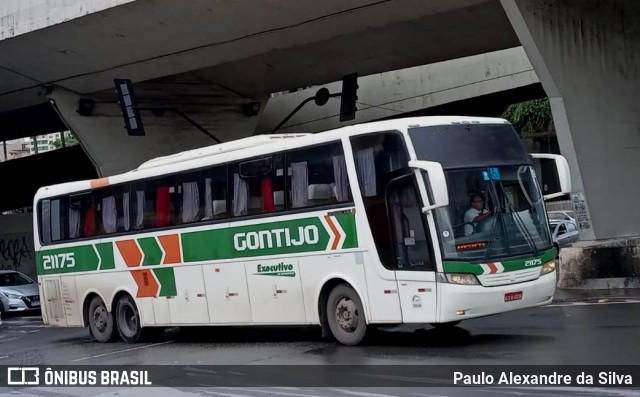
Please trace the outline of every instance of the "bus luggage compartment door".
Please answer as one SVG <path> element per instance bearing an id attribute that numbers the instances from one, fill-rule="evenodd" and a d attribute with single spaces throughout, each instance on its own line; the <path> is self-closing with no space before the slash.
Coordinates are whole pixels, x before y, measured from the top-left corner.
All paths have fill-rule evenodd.
<path id="1" fill-rule="evenodd" d="M 306 320 L 298 260 L 295 258 L 285 258 L 281 259 L 269 259 L 246 262 L 245 266 L 250 294 L 251 307 L 254 323 L 304 323 Z"/>
<path id="2" fill-rule="evenodd" d="M 221 324 L 242 323 L 250 323 L 252 320 L 245 270 L 243 261 L 242 262 L 228 263 L 203 266 L 204 277 L 207 294 L 209 313 L 211 323 Z"/>
<path id="3" fill-rule="evenodd" d="M 48 322 L 50 325 L 61 326 L 67 326 L 66 316 L 65 316 L 61 290 L 60 281 L 60 277 L 54 277 L 43 280 L 45 297 L 44 308 L 47 313 Z"/>

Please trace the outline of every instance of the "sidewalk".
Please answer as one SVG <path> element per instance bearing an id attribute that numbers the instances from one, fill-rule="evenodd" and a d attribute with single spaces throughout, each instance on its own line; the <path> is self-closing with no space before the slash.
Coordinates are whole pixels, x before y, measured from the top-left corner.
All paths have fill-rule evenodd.
<path id="1" fill-rule="evenodd" d="M 629 288 L 598 290 L 597 289 L 591 290 L 583 290 L 563 289 L 557 288 L 554 300 L 554 302 L 600 301 L 604 299 L 611 300 L 640 299 L 640 288 Z"/>

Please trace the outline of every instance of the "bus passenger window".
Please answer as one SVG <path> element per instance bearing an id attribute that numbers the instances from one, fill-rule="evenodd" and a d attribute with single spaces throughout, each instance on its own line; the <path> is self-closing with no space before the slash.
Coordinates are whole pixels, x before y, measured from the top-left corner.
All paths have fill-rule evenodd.
<path id="1" fill-rule="evenodd" d="M 69 199 L 68 213 L 69 233 L 69 238 L 72 239 L 84 237 L 90 237 L 96 235 L 96 221 L 95 206 L 93 200 L 93 195 L 89 193 L 70 196 Z"/>
<path id="2" fill-rule="evenodd" d="M 351 201 L 351 195 L 342 145 L 338 142 L 326 145 L 311 147 L 307 149 L 292 152 L 288 154 L 289 200 L 291 208 L 299 208 L 329 205 Z"/>
<path id="3" fill-rule="evenodd" d="M 230 175 L 232 179 L 232 212 L 234 216 L 254 215 L 284 210 L 284 163 L 282 154 L 233 164 L 230 168 Z"/>
<path id="4" fill-rule="evenodd" d="M 226 166 L 219 166 L 207 170 L 181 175 L 179 175 L 179 180 L 178 187 L 180 215 L 177 221 L 183 224 L 206 220 L 226 218 L 227 214 L 226 201 Z"/>
<path id="5" fill-rule="evenodd" d="M 50 199 L 42 200 L 39 207 L 40 217 L 40 233 L 41 241 L 46 244 L 63 240 L 66 238 L 65 227 L 65 217 L 64 212 L 66 208 L 66 198 L 58 198 L 56 199 Z"/>
<path id="6" fill-rule="evenodd" d="M 116 186 L 99 190 L 95 192 L 97 199 L 99 230 L 99 234 L 109 234 L 131 230 L 130 219 L 130 195 L 128 186 Z"/>
<path id="7" fill-rule="evenodd" d="M 174 208 L 175 186 L 175 177 L 165 178 L 145 181 L 134 185 L 131 190 L 133 201 L 132 217 L 133 229 L 138 230 L 169 226 L 174 224 L 175 214 Z"/>
<path id="8" fill-rule="evenodd" d="M 398 177 L 410 173 L 408 166 L 408 154 L 401 134 L 396 132 L 381 132 L 381 133 L 356 136 L 351 139 L 359 185 L 371 231 L 376 245 L 381 263 L 389 269 L 396 269 L 396 260 L 393 248 L 393 238 L 390 228 L 390 222 L 385 201 L 385 192 L 390 181 Z"/>

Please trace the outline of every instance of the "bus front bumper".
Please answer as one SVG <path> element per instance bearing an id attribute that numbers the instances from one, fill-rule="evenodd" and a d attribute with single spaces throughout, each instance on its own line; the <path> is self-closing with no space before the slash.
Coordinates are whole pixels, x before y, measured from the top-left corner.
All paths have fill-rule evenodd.
<path id="1" fill-rule="evenodd" d="M 521 309 L 539 306 L 551 303 L 555 292 L 556 280 L 556 272 L 554 271 L 534 280 L 526 282 L 501 286 L 489 287 L 478 285 L 462 285 L 443 283 L 438 284 L 440 307 L 439 322 L 444 323 L 481 317 Z"/>

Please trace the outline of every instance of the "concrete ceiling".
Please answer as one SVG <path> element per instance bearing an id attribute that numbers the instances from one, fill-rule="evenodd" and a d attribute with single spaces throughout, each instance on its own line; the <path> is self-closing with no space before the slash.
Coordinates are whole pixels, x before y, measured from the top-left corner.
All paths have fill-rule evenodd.
<path id="1" fill-rule="evenodd" d="M 67 21 L 18 35 L 0 41 L 0 112 L 45 101 L 47 91 L 41 86 L 54 85 L 82 94 L 111 89 L 114 77 L 125 77 L 140 82 L 172 76 L 171 81 L 179 80 L 181 74 L 189 73 L 190 79 L 219 85 L 247 97 L 338 80 L 346 73 L 357 72 L 364 75 L 424 64 L 517 46 L 518 40 L 497 0 L 326 0 L 320 1 L 254 0 L 191 0 L 187 2 L 171 0 L 137 0 L 93 13 L 57 18 Z"/>

